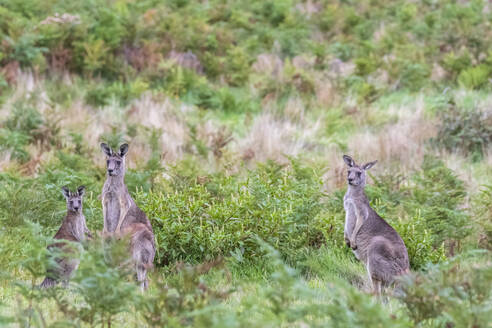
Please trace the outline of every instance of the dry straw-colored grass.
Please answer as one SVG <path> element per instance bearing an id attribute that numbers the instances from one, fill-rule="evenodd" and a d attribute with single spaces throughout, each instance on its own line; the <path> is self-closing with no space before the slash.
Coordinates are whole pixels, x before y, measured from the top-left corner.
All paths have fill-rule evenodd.
<path id="1" fill-rule="evenodd" d="M 256 62 L 252 66 L 252 70 L 257 73 L 260 74 L 272 75 L 272 78 L 282 79 L 283 71 L 283 62 L 279 56 L 272 54 L 264 53 L 266 54 L 261 54 L 257 56 Z"/>
<path id="2" fill-rule="evenodd" d="M 348 141 L 348 147 L 351 153 L 357 158 L 376 159 L 388 165 L 396 164 L 403 170 L 410 169 L 414 169 L 420 166 L 424 156 L 428 150 L 427 141 L 437 133 L 436 124 L 425 115 L 425 105 L 422 98 L 418 98 L 411 108 L 391 107 L 389 111 L 397 114 L 398 118 L 397 122 L 388 124 L 378 130 L 364 129 L 350 137 Z"/>
<path id="3" fill-rule="evenodd" d="M 238 141 L 238 147 L 243 155 L 243 159 L 247 161 L 262 162 L 268 160 L 273 160 L 282 163 L 288 162 L 286 155 L 291 156 L 295 156 L 309 151 L 312 147 L 321 125 L 321 121 L 309 122 L 305 122 L 305 120 L 291 120 L 286 116 L 281 118 L 269 112 L 264 112 L 255 118 L 249 131 L 245 137 Z M 304 110 L 297 108 L 297 109 L 287 106 L 290 116 L 303 118 Z M 290 105 L 295 107 L 295 103 Z"/>
<path id="4" fill-rule="evenodd" d="M 326 162 L 328 169 L 325 175 L 326 189 L 340 188 L 344 183 L 344 166 L 341 156 L 346 152 L 360 162 L 378 159 L 379 163 L 374 170 L 381 170 L 397 168 L 402 172 L 420 168 L 424 154 L 437 151 L 428 147 L 428 139 L 436 135 L 436 122 L 427 115 L 423 96 L 417 97 L 412 104 L 390 106 L 386 109 L 379 109 L 376 105 L 359 109 L 354 98 L 337 96 L 334 85 L 336 76 L 314 74 L 315 95 L 309 100 L 293 95 L 280 109 L 277 101 L 269 102 L 258 115 L 245 123 L 245 127 L 239 132 L 227 129 L 210 116 L 200 119 L 196 108 L 167 97 L 146 93 L 124 108 L 115 102 L 98 109 L 88 106 L 81 98 L 72 100 L 69 107 L 63 108 L 58 104 L 51 103 L 43 81 L 30 72 L 19 71 L 17 75 L 18 86 L 0 109 L 0 119 L 4 120 L 9 114 L 15 101 L 30 99 L 42 114 L 52 120 L 59 120 L 63 147 L 70 147 L 69 132 L 81 133 L 85 145 L 91 149 L 94 163 L 102 164 L 98 145 L 103 135 L 116 131 L 126 132 L 129 126 L 137 126 L 137 137 L 124 136 L 131 144 L 132 150 L 129 156 L 129 167 L 136 167 L 150 158 L 151 150 L 148 142 L 151 131 L 158 131 L 162 164 L 177 162 L 188 153 L 197 154 L 198 150 L 193 142 L 190 127 L 192 121 L 197 130 L 194 137 L 210 151 L 205 161 L 213 167 L 218 163 L 233 162 L 228 169 L 237 170 L 243 161 L 250 164 L 272 160 L 282 163 L 288 163 L 287 156 L 315 157 Z M 323 114 L 334 106 L 341 106 L 349 109 L 345 112 L 359 128 L 345 140 L 335 140 L 348 146 L 345 152 L 333 142 L 323 136 L 323 128 L 327 122 Z M 484 172 L 483 168 L 470 171 L 462 155 L 450 154 L 440 154 L 453 169 L 472 187 L 480 186 L 480 178 L 477 172 Z M 281 78 L 283 74 L 284 64 L 278 56 L 270 54 L 259 55 L 253 67 L 258 73 L 269 74 Z M 32 145 L 27 148 L 33 160 L 26 167 L 26 172 L 34 173 L 42 162 L 50 158 L 49 154 L 39 156 L 42 145 Z M 476 107 L 485 109 L 492 108 L 492 96 L 472 96 L 469 91 L 457 91 L 455 97 L 458 103 L 471 96 L 476 99 Z M 297 67 L 311 71 L 309 59 L 300 57 L 294 62 Z M 4 152 L 0 159 L 0 168 L 8 168 L 11 156 Z M 487 149 L 483 164 L 492 166 L 492 151 Z M 381 118 L 393 117 L 383 123 L 376 121 Z M 64 76 L 64 82 L 72 83 L 70 76 Z"/>
<path id="5" fill-rule="evenodd" d="M 160 141 L 162 154 L 161 158 L 167 162 L 174 162 L 182 157 L 190 140 L 190 132 L 185 120 L 182 117 L 184 113 L 188 113 L 192 110 L 183 104 L 175 103 L 168 98 L 160 101 L 156 100 L 151 94 L 145 94 L 134 102 L 127 118 L 128 122 L 138 123 L 147 128 L 160 130 L 161 134 Z"/>

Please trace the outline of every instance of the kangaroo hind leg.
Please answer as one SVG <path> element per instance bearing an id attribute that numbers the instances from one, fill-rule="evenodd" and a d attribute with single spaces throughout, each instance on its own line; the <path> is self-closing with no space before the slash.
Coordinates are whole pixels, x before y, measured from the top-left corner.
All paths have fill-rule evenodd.
<path id="1" fill-rule="evenodd" d="M 137 280 L 139 283 L 142 291 L 144 291 L 146 290 L 148 286 L 147 275 L 147 270 L 145 266 L 141 263 L 137 263 L 136 268 L 137 276 Z"/>
<path id="2" fill-rule="evenodd" d="M 151 256 L 149 255 L 151 255 L 147 249 L 143 248 L 136 254 L 135 258 L 136 268 L 137 280 L 141 287 L 142 291 L 145 291 L 148 287 L 147 270 L 152 266 L 152 262 L 150 258 Z"/>

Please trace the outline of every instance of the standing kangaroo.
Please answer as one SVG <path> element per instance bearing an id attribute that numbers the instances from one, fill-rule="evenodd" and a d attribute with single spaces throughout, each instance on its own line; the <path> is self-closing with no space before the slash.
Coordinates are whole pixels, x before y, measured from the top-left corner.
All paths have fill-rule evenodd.
<path id="1" fill-rule="evenodd" d="M 67 213 L 60 228 L 53 238 L 57 240 L 67 240 L 71 242 L 81 242 L 85 240 L 86 235 L 91 238 L 91 234 L 86 225 L 86 221 L 82 211 L 82 198 L 84 194 L 85 186 L 79 186 L 76 192 L 71 193 L 67 187 L 62 187 L 62 191 L 67 203 Z M 55 258 L 56 266 L 47 270 L 47 276 L 40 286 L 46 288 L 54 286 L 61 280 L 66 284 L 70 277 L 77 267 L 79 263 L 78 259 L 70 258 L 69 254 L 60 258 Z M 65 241 L 61 241 L 47 247 L 49 250 L 58 249 L 67 253 L 72 251 Z"/>
<path id="2" fill-rule="evenodd" d="M 366 171 L 375 165 L 377 161 L 370 162 L 361 166 L 357 165 L 351 157 L 344 154 L 343 158 L 348 167 L 348 189 L 344 197 L 344 207 L 346 214 L 344 233 L 345 241 L 352 249 L 356 257 L 365 264 L 375 294 L 381 294 L 382 288 L 394 282 L 395 277 L 409 271 L 409 262 L 407 250 L 403 241 L 396 231 L 370 207 L 369 201 L 364 192 L 366 180 Z"/>
<path id="3" fill-rule="evenodd" d="M 125 171 L 125 156 L 128 151 L 128 145 L 124 144 L 120 146 L 119 152 L 114 152 L 107 144 L 102 143 L 101 148 L 107 157 L 107 177 L 102 190 L 102 202 L 104 221 L 103 233 L 107 235 L 124 236 L 128 236 L 130 241 L 130 250 L 137 274 L 137 279 L 141 286 L 142 290 L 146 289 L 148 284 L 146 276 L 147 274 L 147 269 L 152 267 L 155 255 L 155 247 L 154 236 L 151 224 L 145 213 L 138 207 L 129 193 L 124 181 Z"/>

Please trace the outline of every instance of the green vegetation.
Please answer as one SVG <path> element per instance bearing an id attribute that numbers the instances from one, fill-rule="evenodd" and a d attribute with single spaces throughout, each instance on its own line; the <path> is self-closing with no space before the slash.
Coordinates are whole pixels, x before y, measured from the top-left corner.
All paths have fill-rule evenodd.
<path id="1" fill-rule="evenodd" d="M 492 6 L 486 1 L 294 0 L 230 1 L 147 0 L 89 1 L 0 0 L 0 325 L 16 327 L 97 327 L 101 326 L 200 327 L 490 327 L 492 300 L 490 292 L 492 261 L 492 103 L 491 92 L 492 64 Z M 147 213 L 155 231 L 157 252 L 148 293 L 141 294 L 127 265 L 124 246 L 103 244 L 98 237 L 82 246 L 74 245 L 73 255 L 82 261 L 68 288 L 37 289 L 51 261 L 46 249 L 66 213 L 60 186 L 87 186 L 83 212 L 95 237 L 103 227 L 100 192 L 105 179 L 104 158 L 98 147 L 102 140 L 114 147 L 123 142 L 130 143 L 126 183 L 137 204 Z M 371 295 L 365 270 L 343 241 L 345 174 L 342 156 L 346 152 L 360 162 L 378 160 L 366 189 L 372 207 L 400 233 L 408 249 L 412 272 L 381 300 Z"/>

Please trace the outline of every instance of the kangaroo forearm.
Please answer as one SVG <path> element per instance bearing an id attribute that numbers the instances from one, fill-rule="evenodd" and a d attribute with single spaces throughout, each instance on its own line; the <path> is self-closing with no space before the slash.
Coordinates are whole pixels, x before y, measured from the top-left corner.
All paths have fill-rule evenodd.
<path id="1" fill-rule="evenodd" d="M 351 236 L 351 240 L 355 240 L 355 238 L 357 235 L 362 225 L 362 220 L 357 219 L 356 225 L 353 231 L 352 232 Z"/>
<path id="2" fill-rule="evenodd" d="M 354 212 L 356 217 L 356 221 L 355 226 L 352 232 L 350 239 L 351 243 L 355 243 L 355 239 L 359 231 L 363 224 L 364 219 L 362 213 L 360 213 L 354 205 Z"/>

